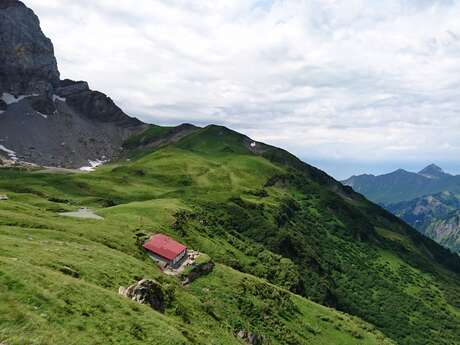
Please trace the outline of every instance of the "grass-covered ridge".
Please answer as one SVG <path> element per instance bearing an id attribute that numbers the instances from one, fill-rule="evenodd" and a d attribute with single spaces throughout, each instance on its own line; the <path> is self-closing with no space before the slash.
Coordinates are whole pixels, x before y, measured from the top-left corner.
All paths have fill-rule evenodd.
<path id="1" fill-rule="evenodd" d="M 11 200 L 0 203 L 0 293 L 0 343 L 21 344 L 25 339 L 32 344 L 67 344 L 75 338 L 75 344 L 108 342 L 124 344 L 241 344 L 233 334 L 239 329 L 258 333 L 270 344 L 386 344 L 389 337 L 402 344 L 454 344 L 458 341 L 459 295 L 458 259 L 375 206 L 338 184 L 322 172 L 303 164 L 283 151 L 258 143 L 222 127 L 210 126 L 127 161 L 109 164 L 90 174 L 47 174 L 8 169 L 0 169 L 0 193 L 7 193 Z M 217 264 L 213 272 L 183 288 L 175 278 L 163 276 L 138 247 L 151 232 L 163 232 L 210 256 Z M 174 293 L 164 315 L 118 296 L 117 289 L 144 277 L 156 279 Z M 103 221 L 63 218 L 57 212 L 76 209 L 81 206 L 91 206 L 103 217 Z M 344 314 L 315 303 L 310 300 L 348 312 Z M 373 326 L 359 320 L 356 316 L 371 322 Z"/>
<path id="2" fill-rule="evenodd" d="M 81 344 L 115 343 L 120 344 L 241 344 L 232 333 L 239 328 L 262 334 L 273 344 L 285 344 L 284 337 L 291 337 L 294 344 L 307 344 L 312 341 L 319 344 L 335 343 L 340 344 L 386 344 L 384 337 L 371 326 L 359 320 L 318 305 L 252 276 L 244 274 L 219 264 L 211 274 L 201 278 L 185 288 L 175 279 L 163 275 L 140 251 L 137 242 L 139 232 L 155 230 L 171 231 L 175 211 L 187 208 L 176 199 L 164 199 L 124 204 L 97 212 L 105 217 L 104 221 L 70 219 L 56 216 L 55 211 L 62 209 L 60 204 L 32 194 L 10 193 L 10 201 L 1 205 L 0 245 L 0 289 L 2 298 L 0 302 L 0 338 L 7 344 Z M 117 294 L 119 286 L 130 284 L 141 277 L 155 278 L 163 284 L 174 296 L 164 315 L 125 299 Z M 270 316 L 270 328 L 264 321 L 262 311 Z M 258 289 L 243 295 L 241 289 Z M 264 296 L 257 295 L 262 288 Z"/>

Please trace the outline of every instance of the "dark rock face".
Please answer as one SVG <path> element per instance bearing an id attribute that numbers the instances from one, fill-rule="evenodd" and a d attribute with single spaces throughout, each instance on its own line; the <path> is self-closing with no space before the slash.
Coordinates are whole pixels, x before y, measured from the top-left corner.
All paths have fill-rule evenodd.
<path id="1" fill-rule="evenodd" d="M 31 107 L 36 111 L 41 114 L 46 115 L 51 115 L 55 113 L 56 112 L 56 108 L 53 101 L 49 99 L 38 99 L 38 100 L 31 102 Z"/>
<path id="2" fill-rule="evenodd" d="M 15 152 L 20 161 L 30 162 L 45 166 L 50 166 L 70 168 L 78 168 L 89 165 L 88 161 L 109 160 L 117 157 L 122 152 L 122 142 L 134 132 L 137 128 L 125 128 L 110 122 L 103 123 L 91 120 L 68 105 L 65 101 L 57 99 L 53 102 L 45 96 L 37 96 L 27 98 L 17 103 L 8 105 L 8 109 L 0 115 L 0 144 Z"/>
<path id="3" fill-rule="evenodd" d="M 120 294 L 137 302 L 137 303 L 149 305 L 154 309 L 163 313 L 165 309 L 165 296 L 162 287 L 159 283 L 154 280 L 148 279 L 144 279 L 126 288 L 120 287 L 119 290 L 119 294 Z"/>
<path id="4" fill-rule="evenodd" d="M 86 91 L 89 91 L 89 87 L 87 82 L 83 81 L 75 81 L 67 79 L 59 82 L 59 87 L 56 91 L 56 92 L 59 96 L 64 97 Z"/>
<path id="5" fill-rule="evenodd" d="M 125 127 L 139 126 L 144 124 L 136 118 L 132 118 L 128 116 L 115 104 L 111 98 L 101 92 L 90 90 L 87 82 L 83 81 L 74 81 L 67 79 L 60 82 L 59 87 L 56 91 L 57 95 L 66 99 L 67 104 L 77 111 L 84 115 L 89 119 L 101 122 L 116 124 Z"/>
<path id="6" fill-rule="evenodd" d="M 90 161 L 107 161 L 118 157 L 123 149 L 122 145 L 127 138 L 144 130 L 147 126 L 139 120 L 128 116 L 108 97 L 103 93 L 91 90 L 85 81 L 60 80 L 52 42 L 42 33 L 38 17 L 19 0 L 0 0 L 0 144 L 15 152 L 18 160 L 46 166 L 77 168 L 89 165 Z"/>
<path id="7" fill-rule="evenodd" d="M 15 0 L 2 0 L 0 3 L 0 9 L 5 9 L 11 7 L 25 7 L 25 6 L 21 1 Z"/>
<path id="8" fill-rule="evenodd" d="M 2 49 L 0 51 L 0 92 L 7 92 L 18 95 L 25 94 L 44 93 L 50 90 L 50 88 L 57 85 L 59 81 L 59 73 L 52 43 L 41 31 L 38 17 L 20 1 L 10 0 L 2 0 L 0 3 L 0 45 Z"/>
<path id="9" fill-rule="evenodd" d="M 108 122 L 117 124 L 124 127 L 128 127 L 141 125 L 141 122 L 137 119 L 126 116 L 123 112 L 111 99 L 101 92 L 95 91 L 88 90 L 72 94 L 67 97 L 67 102 L 72 108 L 85 115 L 87 118 L 101 122 Z"/>

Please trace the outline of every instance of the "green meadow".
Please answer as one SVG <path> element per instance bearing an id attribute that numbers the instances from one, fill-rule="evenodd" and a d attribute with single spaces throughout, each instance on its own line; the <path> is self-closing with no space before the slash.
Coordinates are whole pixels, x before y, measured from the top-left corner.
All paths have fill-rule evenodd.
<path id="1" fill-rule="evenodd" d="M 158 139 L 167 134 L 169 128 L 153 127 L 142 136 L 130 139 L 126 146 L 135 150 L 135 154 L 103 166 L 91 173 L 50 173 L 32 169 L 0 169 L 0 194 L 6 194 L 10 200 L 0 202 L 0 345 L 45 344 L 243 344 L 235 335 L 240 330 L 253 332 L 263 338 L 264 344 L 460 344 L 460 259 L 421 235 L 380 208 L 284 151 L 257 143 L 259 150 L 251 150 L 246 137 L 222 127 L 210 126 L 193 133 L 177 142 L 146 150 L 138 149 L 139 143 Z M 165 276 L 145 254 L 140 246 L 152 233 L 165 233 L 191 248 L 207 254 L 217 264 L 212 272 L 183 287 L 176 277 Z M 117 288 L 130 285 L 143 278 L 157 279 L 167 296 L 165 313 L 161 313 L 119 295 Z M 97 220 L 62 217 L 58 213 L 75 210 L 88 206 L 104 219 Z"/>

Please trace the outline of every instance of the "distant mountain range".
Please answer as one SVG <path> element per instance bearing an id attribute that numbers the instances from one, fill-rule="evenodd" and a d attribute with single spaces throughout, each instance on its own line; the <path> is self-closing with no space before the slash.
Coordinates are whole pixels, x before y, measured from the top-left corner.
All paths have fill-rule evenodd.
<path id="1" fill-rule="evenodd" d="M 399 169 L 391 173 L 377 176 L 368 174 L 353 176 L 346 180 L 342 181 L 343 184 L 351 187 L 371 200 L 378 203 L 414 227 L 423 234 L 454 251 L 460 254 L 460 176 L 447 173 L 435 164 L 431 164 L 417 173 Z"/>
<path id="2" fill-rule="evenodd" d="M 375 202 L 382 204 L 387 204 L 411 200 L 418 197 L 438 193 L 444 191 L 448 191 L 460 193 L 460 176 L 448 174 L 435 164 L 431 164 L 417 173 L 407 171 L 402 168 L 390 173 L 376 176 L 369 174 L 354 176 L 341 182 L 345 185 L 350 186 L 356 191 L 364 195 Z"/>

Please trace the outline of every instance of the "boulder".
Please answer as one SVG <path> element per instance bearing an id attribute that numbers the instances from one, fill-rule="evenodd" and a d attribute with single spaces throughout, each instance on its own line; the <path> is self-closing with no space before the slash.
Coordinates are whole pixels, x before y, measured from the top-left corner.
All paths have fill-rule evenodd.
<path id="1" fill-rule="evenodd" d="M 182 280 L 182 285 L 186 285 L 191 283 L 192 282 L 196 279 L 211 272 L 212 271 L 214 267 L 214 261 L 210 261 L 204 264 L 194 265 L 191 270 Z"/>
<path id="2" fill-rule="evenodd" d="M 164 312 L 165 308 L 165 295 L 162 288 L 161 284 L 154 280 L 150 279 L 143 279 L 138 282 L 132 285 L 127 288 L 121 287 L 119 289 L 119 294 L 131 299 L 136 302 L 140 304 L 144 304 L 149 305 L 154 309 L 160 312 Z"/>
<path id="3" fill-rule="evenodd" d="M 249 331 L 241 330 L 236 333 L 236 337 L 242 340 L 248 344 L 253 345 L 262 345 L 263 343 L 263 338 L 258 335 Z"/>

